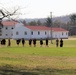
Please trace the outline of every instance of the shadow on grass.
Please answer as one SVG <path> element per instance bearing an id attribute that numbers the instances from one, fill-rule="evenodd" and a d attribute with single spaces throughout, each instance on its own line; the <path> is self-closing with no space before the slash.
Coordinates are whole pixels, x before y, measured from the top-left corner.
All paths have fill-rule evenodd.
<path id="1" fill-rule="evenodd" d="M 0 67 L 0 75 L 76 75 L 76 69 L 60 69 L 62 70 L 57 69 L 45 68 L 41 67 L 43 68 L 40 67 L 37 67 L 32 69 L 28 69 L 26 66 L 25 69 L 21 69 L 14 67 L 13 67 L 9 65 L 5 65 L 5 66 Z"/>

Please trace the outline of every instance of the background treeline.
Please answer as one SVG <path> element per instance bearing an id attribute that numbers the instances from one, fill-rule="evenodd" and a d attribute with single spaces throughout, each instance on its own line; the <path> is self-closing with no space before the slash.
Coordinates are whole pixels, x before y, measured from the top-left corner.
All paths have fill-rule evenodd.
<path id="1" fill-rule="evenodd" d="M 25 26 L 28 25 L 32 25 L 30 26 L 34 25 L 37 26 L 35 25 L 39 26 L 43 26 L 56 27 L 60 27 L 68 30 L 69 31 L 69 35 L 72 36 L 72 35 L 76 35 L 76 14 L 71 14 L 73 15 L 68 15 L 59 17 L 55 17 L 51 19 L 50 17 L 37 19 L 38 18 L 32 19 L 19 19 L 20 23 L 21 21 Z"/>

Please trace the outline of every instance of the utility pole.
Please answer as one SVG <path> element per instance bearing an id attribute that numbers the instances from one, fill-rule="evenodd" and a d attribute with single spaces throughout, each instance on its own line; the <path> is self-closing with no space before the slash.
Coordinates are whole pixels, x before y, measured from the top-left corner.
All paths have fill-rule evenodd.
<path id="1" fill-rule="evenodd" d="M 52 12 L 50 12 L 50 16 L 51 24 L 50 22 L 51 32 L 51 44 L 53 44 L 52 39 Z"/>

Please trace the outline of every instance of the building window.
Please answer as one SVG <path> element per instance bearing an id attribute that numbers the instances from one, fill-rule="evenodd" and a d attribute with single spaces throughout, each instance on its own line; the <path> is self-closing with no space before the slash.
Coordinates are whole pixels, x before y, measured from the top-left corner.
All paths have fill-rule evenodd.
<path id="1" fill-rule="evenodd" d="M 16 34 L 17 35 L 20 33 L 17 31 Z"/>
<path id="2" fill-rule="evenodd" d="M 62 34 L 63 36 L 63 31 Z"/>
<path id="3" fill-rule="evenodd" d="M 33 31 L 32 30 L 31 35 L 33 35 Z"/>
<path id="4" fill-rule="evenodd" d="M 9 27 L 4 28 L 7 30 L 8 28 Z"/>
<path id="5" fill-rule="evenodd" d="M 45 36 L 47 34 L 45 31 Z"/>
<path id="6" fill-rule="evenodd" d="M 5 35 L 8 36 L 8 34 Z"/>
<path id="7" fill-rule="evenodd" d="M 38 30 L 38 35 L 40 35 L 40 32 Z"/>
<path id="8" fill-rule="evenodd" d="M 25 30 L 24 34 L 27 35 L 27 32 Z"/>
<path id="9" fill-rule="evenodd" d="M 13 36 L 13 34 L 10 35 Z"/>
<path id="10" fill-rule="evenodd" d="M 0 34 L 1 37 L 3 35 L 1 34 Z"/>
<path id="11" fill-rule="evenodd" d="M 2 30 L 0 28 L 0 32 L 2 32 Z"/>
<path id="12" fill-rule="evenodd" d="M 15 29 L 13 27 L 10 29 Z"/>
<path id="13" fill-rule="evenodd" d="M 66 31 L 66 35 L 68 35 L 68 33 Z"/>

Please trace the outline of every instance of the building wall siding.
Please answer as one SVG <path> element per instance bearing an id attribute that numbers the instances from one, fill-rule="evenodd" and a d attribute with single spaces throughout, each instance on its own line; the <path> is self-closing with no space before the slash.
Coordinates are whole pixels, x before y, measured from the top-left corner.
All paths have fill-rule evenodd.
<path id="1" fill-rule="evenodd" d="M 2 30 L 2 36 L 0 36 L 0 38 L 7 38 L 20 39 L 24 38 L 25 39 L 31 39 L 29 38 L 34 39 L 34 38 L 37 39 L 42 39 L 40 38 L 44 39 L 47 38 L 51 39 L 51 30 L 32 30 L 26 27 L 22 24 L 20 23 L 21 24 L 18 23 L 17 25 L 13 26 L 4 26 Z M 52 38 L 68 38 L 68 31 L 59 31 L 55 32 L 57 31 L 52 31 Z M 33 32 L 33 35 L 30 33 Z M 15 29 L 12 29 L 13 28 Z"/>

